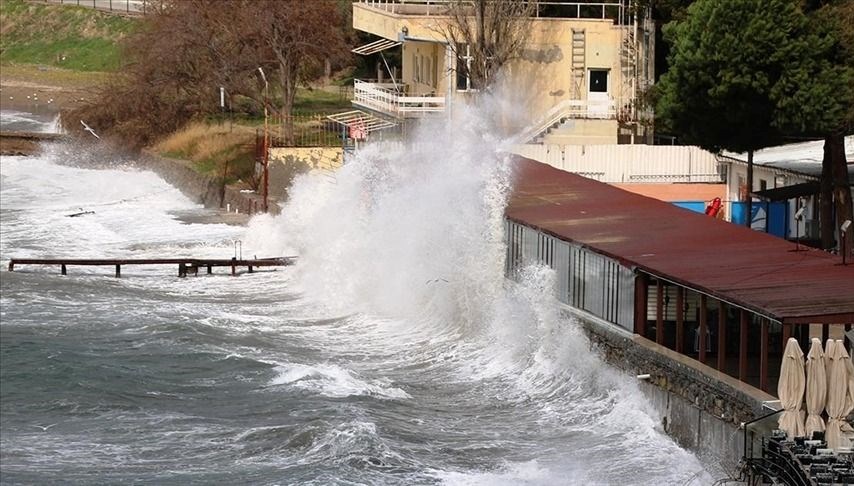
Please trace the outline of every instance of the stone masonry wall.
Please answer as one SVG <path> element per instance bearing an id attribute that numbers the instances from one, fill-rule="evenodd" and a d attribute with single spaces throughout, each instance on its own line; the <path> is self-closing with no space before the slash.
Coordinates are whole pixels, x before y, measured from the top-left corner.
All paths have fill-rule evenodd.
<path id="1" fill-rule="evenodd" d="M 740 425 L 768 413 L 768 409 L 763 408 L 763 401 L 774 401 L 774 397 L 746 385 L 731 377 L 676 352 L 635 335 L 631 335 L 613 325 L 570 308 L 565 308 L 566 312 L 580 320 L 592 344 L 608 363 L 633 375 L 649 374 L 649 379 L 641 381 L 640 388 L 650 400 L 659 415 L 664 430 L 683 446 L 699 453 L 701 457 L 711 457 L 724 470 L 731 471 L 743 454 L 743 438 Z"/>
<path id="2" fill-rule="evenodd" d="M 154 171 L 168 183 L 177 188 L 186 196 L 192 200 L 209 208 L 223 208 L 230 207 L 232 211 L 237 210 L 243 214 L 254 214 L 262 211 L 263 203 L 261 197 L 253 192 L 242 192 L 240 187 L 228 186 L 223 189 L 222 182 L 219 178 L 197 172 L 189 161 L 159 156 L 146 151 L 139 160 L 140 166 Z M 270 213 L 277 214 L 281 211 L 275 202 L 271 202 L 269 209 Z"/>

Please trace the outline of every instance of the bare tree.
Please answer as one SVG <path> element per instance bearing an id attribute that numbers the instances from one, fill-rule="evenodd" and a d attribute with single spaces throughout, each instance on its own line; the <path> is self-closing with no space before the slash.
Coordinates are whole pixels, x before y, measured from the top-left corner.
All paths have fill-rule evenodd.
<path id="1" fill-rule="evenodd" d="M 449 23 L 435 27 L 439 34 L 447 40 L 457 59 L 457 69 L 469 78 L 471 89 L 486 89 L 494 81 L 499 70 L 514 58 L 518 57 L 528 37 L 532 17 L 536 12 L 536 2 L 520 0 L 452 0 L 448 6 Z"/>
<path id="2" fill-rule="evenodd" d="M 283 114 L 285 139 L 292 139 L 293 129 L 289 122 L 298 85 L 322 77 L 326 61 L 336 62 L 347 58 L 346 33 L 340 2 L 332 0 L 300 1 L 254 0 L 157 0 L 157 8 L 141 20 L 142 26 L 124 41 L 126 64 L 92 103 L 78 109 L 70 118 L 69 129 L 78 126 L 77 119 L 84 119 L 99 132 L 118 137 L 126 146 L 141 147 L 178 128 L 192 118 L 206 115 L 219 110 L 219 88 L 223 86 L 230 97 L 244 97 Z M 263 69 L 271 85 L 266 91 L 258 67 Z"/>
<path id="3" fill-rule="evenodd" d="M 297 87 L 312 80 L 323 77 L 327 61 L 339 61 L 349 56 L 345 37 L 345 27 L 339 4 L 333 0 L 317 0 L 310 2 L 283 2 L 279 0 L 242 0 L 238 13 L 242 18 L 235 24 L 254 25 L 255 46 L 263 63 L 258 66 L 277 76 L 281 101 L 279 112 L 283 115 L 282 134 L 286 142 L 293 141 L 293 121 L 288 115 L 292 114 Z M 264 87 L 264 81 L 259 74 L 259 87 Z"/>

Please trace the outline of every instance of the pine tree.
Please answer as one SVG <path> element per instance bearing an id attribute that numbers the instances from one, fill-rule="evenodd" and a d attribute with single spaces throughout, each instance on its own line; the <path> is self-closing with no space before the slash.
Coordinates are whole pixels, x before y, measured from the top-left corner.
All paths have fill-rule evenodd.
<path id="1" fill-rule="evenodd" d="M 819 127 L 831 125 L 844 115 L 847 105 L 841 94 L 848 86 L 846 71 L 829 58 L 834 42 L 828 33 L 814 27 L 795 0 L 698 0 L 690 6 L 684 20 L 669 24 L 665 29 L 665 36 L 671 43 L 670 68 L 658 85 L 657 116 L 660 124 L 686 143 L 695 144 L 712 151 L 729 150 L 748 153 L 748 190 L 753 188 L 753 151 L 781 142 L 786 134 L 819 133 Z M 751 197 L 747 195 L 748 227 L 752 210 Z"/>

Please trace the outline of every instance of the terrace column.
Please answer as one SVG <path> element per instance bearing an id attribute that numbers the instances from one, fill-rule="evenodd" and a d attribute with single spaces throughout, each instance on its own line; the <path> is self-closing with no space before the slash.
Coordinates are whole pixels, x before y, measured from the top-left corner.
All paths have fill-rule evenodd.
<path id="1" fill-rule="evenodd" d="M 749 315 L 747 311 L 741 308 L 740 313 L 740 324 L 739 347 L 739 380 L 745 382 L 746 382 L 748 365 L 747 363 L 748 353 L 747 338 L 748 340 L 748 331 Z"/>
<path id="2" fill-rule="evenodd" d="M 704 364 L 706 360 L 707 344 L 706 344 L 708 329 L 707 321 L 708 317 L 707 310 L 707 296 L 701 293 L 700 300 L 700 314 L 698 346 L 698 357 L 700 362 Z"/>
<path id="3" fill-rule="evenodd" d="M 646 337 L 647 308 L 648 300 L 648 278 L 646 274 L 638 273 L 635 278 L 635 321 L 634 332 L 642 337 Z"/>
<path id="4" fill-rule="evenodd" d="M 768 390 L 768 373 L 769 333 L 769 321 L 765 318 L 761 318 L 761 338 L 760 361 L 760 389 L 767 392 Z"/>
<path id="5" fill-rule="evenodd" d="M 723 301 L 719 301 L 718 326 L 718 342 L 717 365 L 717 369 L 720 371 L 725 372 L 726 347 L 726 305 Z"/>
<path id="6" fill-rule="evenodd" d="M 677 287 L 676 302 L 676 341 L 675 350 L 680 353 L 683 353 L 684 331 L 684 288 L 680 286 Z"/>
<path id="7" fill-rule="evenodd" d="M 782 323 L 782 340 L 780 345 L 780 349 L 781 355 L 785 351 L 785 347 L 787 343 L 789 338 L 792 337 L 792 323 Z"/>
<path id="8" fill-rule="evenodd" d="M 664 333 L 663 316 L 663 285 L 661 280 L 657 278 L 656 285 L 656 293 L 657 297 L 656 308 L 656 343 L 662 346 L 663 342 Z"/>

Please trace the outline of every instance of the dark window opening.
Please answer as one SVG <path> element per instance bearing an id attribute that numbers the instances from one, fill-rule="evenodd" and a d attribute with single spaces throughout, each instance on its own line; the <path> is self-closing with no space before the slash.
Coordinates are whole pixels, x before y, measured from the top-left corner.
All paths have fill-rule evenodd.
<path id="1" fill-rule="evenodd" d="M 607 82 L 608 84 L 608 71 L 602 70 L 591 70 L 589 73 L 589 91 L 591 92 L 604 93 L 608 92 Z"/>

